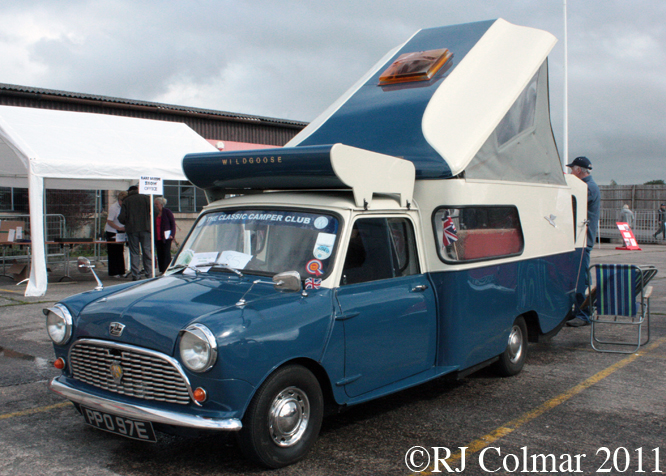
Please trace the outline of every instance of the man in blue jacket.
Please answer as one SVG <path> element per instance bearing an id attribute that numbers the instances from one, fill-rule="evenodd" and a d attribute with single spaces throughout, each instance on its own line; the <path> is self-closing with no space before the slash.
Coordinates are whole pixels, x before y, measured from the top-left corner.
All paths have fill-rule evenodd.
<path id="1" fill-rule="evenodd" d="M 583 302 L 586 289 L 588 285 L 588 271 L 591 252 L 598 234 L 600 211 L 600 190 L 590 174 L 593 166 L 587 157 L 582 156 L 576 158 L 573 162 L 567 165 L 571 170 L 571 174 L 580 179 L 587 184 L 588 189 L 587 206 L 587 231 L 586 244 L 583 253 L 577 281 L 576 298 L 577 302 L 575 318 L 567 322 L 567 326 L 574 327 L 578 327 L 590 325 L 590 320 L 589 309 L 580 309 L 579 305 Z"/>

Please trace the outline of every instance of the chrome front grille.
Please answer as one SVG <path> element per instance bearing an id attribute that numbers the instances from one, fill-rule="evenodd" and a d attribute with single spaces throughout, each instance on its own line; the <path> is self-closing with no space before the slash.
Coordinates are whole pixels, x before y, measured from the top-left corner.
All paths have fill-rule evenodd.
<path id="1" fill-rule="evenodd" d="M 82 382 L 113 392 L 142 399 L 181 404 L 190 404 L 189 383 L 173 361 L 165 355 L 132 346 L 100 341 L 84 340 L 74 344 L 70 351 L 70 362 L 73 378 Z M 112 370 L 116 372 L 115 379 Z"/>

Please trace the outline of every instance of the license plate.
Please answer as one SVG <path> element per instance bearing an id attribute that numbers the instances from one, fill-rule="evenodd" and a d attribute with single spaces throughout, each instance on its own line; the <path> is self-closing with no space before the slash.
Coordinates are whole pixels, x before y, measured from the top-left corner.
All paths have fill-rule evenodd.
<path id="1" fill-rule="evenodd" d="M 80 406 L 86 423 L 96 428 L 126 437 L 143 441 L 156 442 L 156 437 L 151 422 L 135 420 L 120 416 L 110 414 Z"/>

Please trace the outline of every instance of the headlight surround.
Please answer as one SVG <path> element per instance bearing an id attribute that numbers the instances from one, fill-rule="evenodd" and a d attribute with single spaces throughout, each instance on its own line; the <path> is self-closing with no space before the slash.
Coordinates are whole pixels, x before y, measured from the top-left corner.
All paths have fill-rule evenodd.
<path id="1" fill-rule="evenodd" d="M 46 325 L 49 336 L 56 345 L 65 345 L 69 340 L 72 333 L 72 316 L 66 307 L 60 304 L 56 304 L 52 307 L 43 310 L 46 316 Z"/>
<path id="2" fill-rule="evenodd" d="M 211 369 L 217 360 L 217 345 L 216 340 L 212 332 L 205 326 L 201 324 L 193 324 L 181 331 L 180 348 L 180 355 L 182 363 L 191 371 L 199 373 L 207 371 Z"/>

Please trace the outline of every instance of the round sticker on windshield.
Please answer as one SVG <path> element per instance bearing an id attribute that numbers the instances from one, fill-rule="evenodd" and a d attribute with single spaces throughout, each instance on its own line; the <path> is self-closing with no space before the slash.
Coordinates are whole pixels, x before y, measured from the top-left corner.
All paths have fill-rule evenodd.
<path id="1" fill-rule="evenodd" d="M 313 274 L 319 276 L 323 274 L 323 264 L 320 260 L 316 259 L 314 259 L 309 261 L 306 265 L 306 269 L 308 273 Z"/>
<path id="2" fill-rule="evenodd" d="M 325 228 L 328 224 L 329 220 L 325 217 L 321 216 L 314 221 L 314 227 L 317 229 L 321 229 Z"/>
<path id="3" fill-rule="evenodd" d="M 324 260 L 330 257 L 332 252 L 332 251 L 331 247 L 324 245 L 317 245 L 314 250 L 313 253 L 314 257 L 318 259 L 319 260 Z"/>

